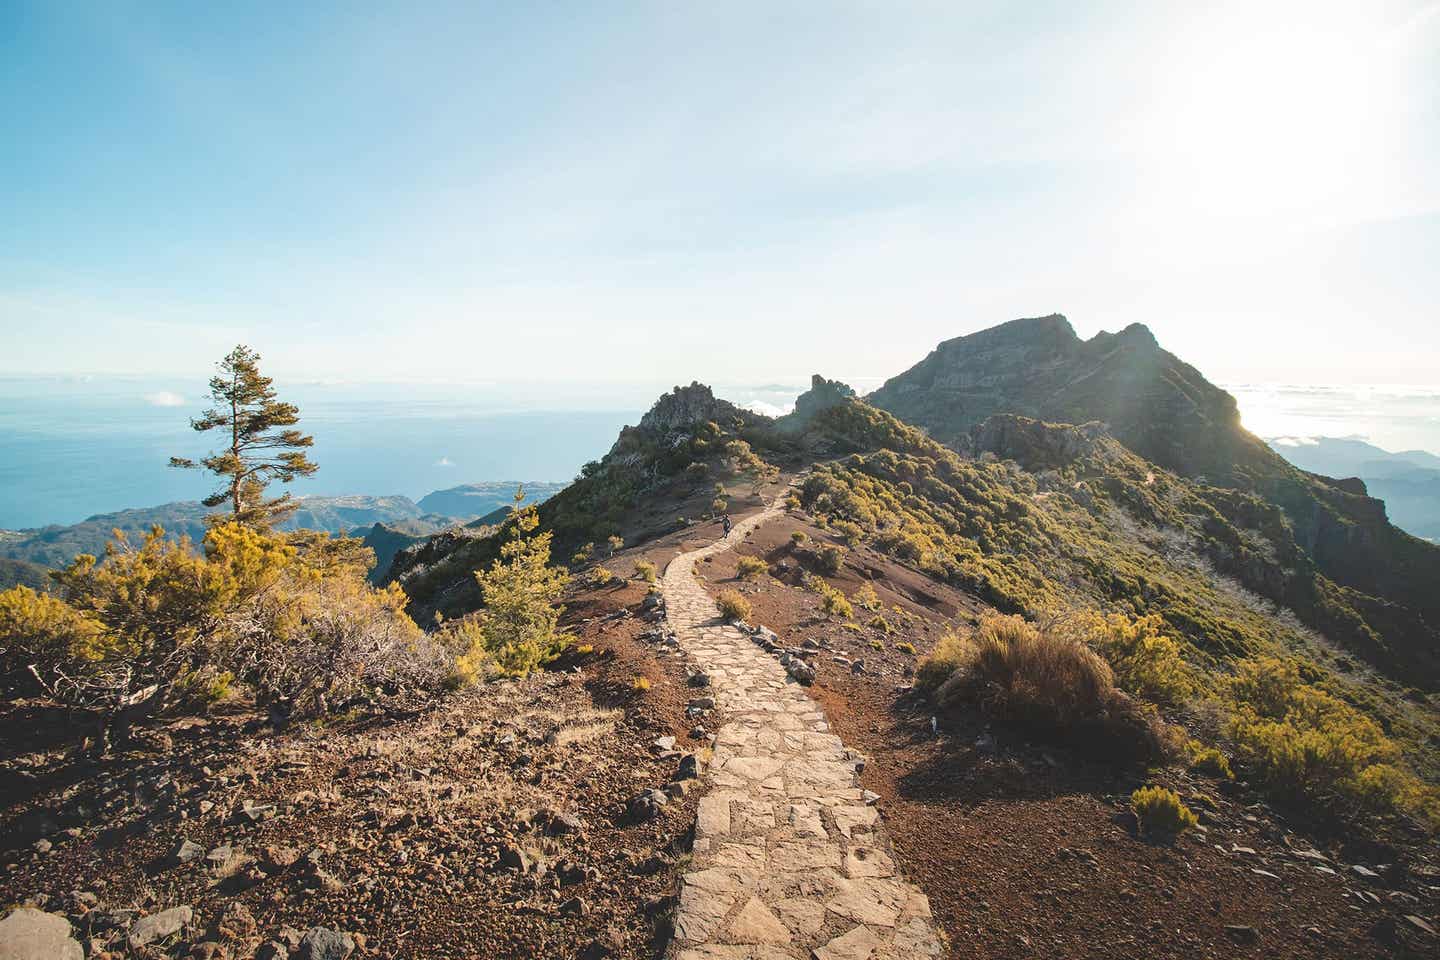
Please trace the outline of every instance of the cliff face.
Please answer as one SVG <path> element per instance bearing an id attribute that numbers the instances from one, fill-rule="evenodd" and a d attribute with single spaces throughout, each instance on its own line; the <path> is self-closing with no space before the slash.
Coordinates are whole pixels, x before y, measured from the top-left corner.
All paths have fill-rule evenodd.
<path id="1" fill-rule="evenodd" d="M 1062 315 L 1018 320 L 940 344 L 925 360 L 889 381 L 867 399 L 906 421 L 926 427 L 937 439 L 953 445 L 994 413 L 1012 413 L 1052 422 L 1077 423 L 1098 420 L 1135 452 L 1175 472 L 1222 481 L 1257 458 L 1274 459 L 1262 442 L 1241 429 L 1235 399 L 1160 346 L 1147 328 L 1136 323 L 1116 334 L 1101 333 L 1083 342 Z"/>
<path id="2" fill-rule="evenodd" d="M 1440 547 L 1409 535 L 1388 523 L 1383 502 L 1369 497 L 1362 482 L 1333 480 L 1299 470 L 1242 427 L 1234 398 L 1161 346 L 1142 324 L 1081 341 L 1063 315 L 1017 320 L 941 344 L 920 363 L 888 381 L 867 399 L 873 404 L 929 431 L 934 438 L 967 453 L 979 448 L 1027 450 L 1027 428 L 1013 420 L 983 425 L 992 415 L 1010 414 L 1063 424 L 1103 423 L 1110 434 L 1135 453 L 1181 476 L 1254 495 L 1282 509 L 1295 541 L 1324 575 L 1350 591 L 1347 601 L 1384 635 L 1381 644 L 1397 650 L 1422 648 L 1433 658 L 1440 639 Z"/>

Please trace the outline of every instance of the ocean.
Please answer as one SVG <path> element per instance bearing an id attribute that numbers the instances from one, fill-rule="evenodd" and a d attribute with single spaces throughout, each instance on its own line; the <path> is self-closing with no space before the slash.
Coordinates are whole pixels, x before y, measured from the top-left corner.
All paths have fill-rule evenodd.
<path id="1" fill-rule="evenodd" d="M 282 396 L 301 407 L 301 427 L 316 438 L 312 454 L 320 472 L 288 487 L 295 495 L 400 494 L 417 499 L 434 490 L 484 480 L 566 481 L 574 477 L 583 463 L 606 453 L 623 424 L 634 424 L 668 384 L 562 384 L 306 382 L 291 384 L 276 380 Z M 187 425 L 205 407 L 204 382 L 161 378 L 73 377 L 0 377 L 0 528 L 15 529 L 76 522 L 99 513 L 202 497 L 212 488 L 204 474 L 169 468 L 169 456 L 201 456 L 213 445 Z M 1440 388 L 1349 387 L 1237 384 L 1226 387 L 1237 396 L 1246 426 L 1263 436 L 1360 436 L 1390 450 L 1419 449 L 1440 453 Z M 809 380 L 798 376 L 792 381 L 758 385 L 716 385 L 716 394 L 768 414 L 785 413 Z M 873 389 L 879 381 L 859 380 L 857 390 Z"/>

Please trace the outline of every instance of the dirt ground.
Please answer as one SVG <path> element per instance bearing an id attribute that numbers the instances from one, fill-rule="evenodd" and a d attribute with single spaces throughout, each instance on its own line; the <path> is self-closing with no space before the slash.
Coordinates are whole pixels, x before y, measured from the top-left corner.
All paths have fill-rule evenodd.
<path id="1" fill-rule="evenodd" d="M 839 542 L 795 517 L 760 528 L 734 551 L 718 556 L 703 570 L 714 591 L 737 588 L 752 602 L 755 622 L 772 628 L 788 648 L 815 640 L 817 679 L 810 689 L 845 742 L 868 757 L 861 783 L 878 794 L 888 830 L 906 874 L 927 892 L 956 958 L 1068 957 L 1072 958 L 1433 957 L 1440 953 L 1440 941 L 1422 928 L 1436 925 L 1440 894 L 1440 857 L 1432 850 L 1353 849 L 1307 830 L 1237 783 L 1224 783 L 1178 770 L 1110 770 L 987 726 L 979 716 L 938 719 L 909 687 L 912 668 L 951 622 L 971 623 L 984 605 L 868 549 L 849 550 L 843 571 L 826 579 L 849 595 L 869 581 L 894 632 L 863 626 L 874 614 L 856 607 L 857 628 L 823 616 L 817 594 L 798 587 L 800 563 L 790 533 L 803 529 L 814 542 Z M 1171 786 L 1201 815 L 1201 826 L 1168 847 L 1137 838 L 1127 801 L 1131 791 L 1149 782 Z M 735 581 L 737 554 L 761 555 L 777 576 Z"/>
<path id="2" fill-rule="evenodd" d="M 676 796 L 653 819 L 638 821 L 627 811 L 630 798 L 674 779 L 682 751 L 694 750 L 682 666 L 634 638 L 649 627 L 636 614 L 646 586 L 633 581 L 575 597 L 567 621 L 578 634 L 575 650 L 548 672 L 424 702 L 376 702 L 325 723 L 275 733 L 241 703 L 202 718 L 164 720 L 144 730 L 142 748 L 97 765 L 72 749 L 78 732 L 54 709 L 35 703 L 7 705 L 0 721 L 0 847 L 0 903 L 30 902 L 69 916 L 94 956 L 184 955 L 197 942 L 206 956 L 249 957 L 263 941 L 291 942 L 313 925 L 346 932 L 361 946 L 358 956 L 432 958 L 653 957 L 664 939 L 677 862 L 686 855 L 697 795 Z M 121 931 L 133 917 L 184 905 L 194 909 L 194 923 L 162 946 L 127 951 Z M 196 859 L 182 864 L 170 856 L 183 839 L 195 844 Z M 672 750 L 653 746 L 662 735 L 677 738 Z"/>

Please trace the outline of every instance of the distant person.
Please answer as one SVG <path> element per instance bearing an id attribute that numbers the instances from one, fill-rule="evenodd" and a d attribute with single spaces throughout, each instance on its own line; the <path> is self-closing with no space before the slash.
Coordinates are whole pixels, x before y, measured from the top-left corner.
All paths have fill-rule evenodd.
<path id="1" fill-rule="evenodd" d="M 730 517 L 727 512 L 722 518 L 722 524 L 724 536 L 728 537 L 732 528 L 732 522 Z"/>

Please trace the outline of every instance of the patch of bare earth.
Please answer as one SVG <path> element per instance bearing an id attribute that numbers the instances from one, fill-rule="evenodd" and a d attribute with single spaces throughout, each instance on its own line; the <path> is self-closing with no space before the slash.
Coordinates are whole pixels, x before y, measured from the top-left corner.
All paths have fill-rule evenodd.
<path id="1" fill-rule="evenodd" d="M 548 672 L 437 698 L 377 699 L 323 725 L 297 725 L 278 733 L 242 705 L 206 717 L 162 720 L 142 730 L 140 748 L 98 763 L 75 748 L 83 731 L 50 704 L 8 704 L 0 717 L 0 903 L 30 902 L 69 916 L 92 956 L 187 956 L 197 943 L 208 956 L 251 957 L 266 940 L 293 946 L 300 933 L 316 925 L 343 931 L 358 943 L 358 956 L 423 958 L 654 957 L 663 946 L 675 875 L 694 817 L 695 794 L 675 796 L 650 820 L 630 815 L 629 800 L 674 779 L 690 726 L 682 666 L 635 639 L 648 626 L 636 616 L 645 586 L 634 581 L 576 595 L 567 621 L 589 653 L 573 652 Z M 138 949 L 125 945 L 125 929 L 135 917 L 183 905 L 193 908 L 194 920 L 179 934 Z M 188 840 L 188 863 L 171 855 Z"/>
<path id="2" fill-rule="evenodd" d="M 1434 957 L 1440 942 L 1423 927 L 1436 925 L 1440 888 L 1433 850 L 1376 851 L 1319 835 L 1301 819 L 1287 816 L 1244 787 L 1178 771 L 1114 770 L 987 726 L 980 716 L 950 718 L 933 732 L 928 705 L 908 689 L 915 658 L 899 647 L 908 642 L 923 657 L 952 620 L 968 621 L 985 608 L 980 602 L 866 548 L 848 552 L 844 570 L 825 579 L 850 595 L 868 581 L 883 602 L 883 614 L 898 633 L 850 627 L 822 615 L 818 595 L 799 588 L 799 563 L 789 535 L 798 529 L 823 542 L 835 542 L 822 530 L 786 516 L 702 568 L 712 590 L 739 589 L 752 602 L 755 622 L 769 626 L 791 650 L 812 641 L 817 678 L 810 690 L 845 743 L 867 756 L 861 784 L 875 793 L 905 874 L 927 893 L 955 958 L 1280 957 Z M 1174 787 L 1201 816 L 1201 826 L 1171 846 L 1151 844 L 1137 837 L 1127 805 L 1130 791 L 1150 781 Z M 734 580 L 738 554 L 763 556 L 777 576 Z M 855 620 L 863 625 L 873 614 L 856 607 Z"/>

